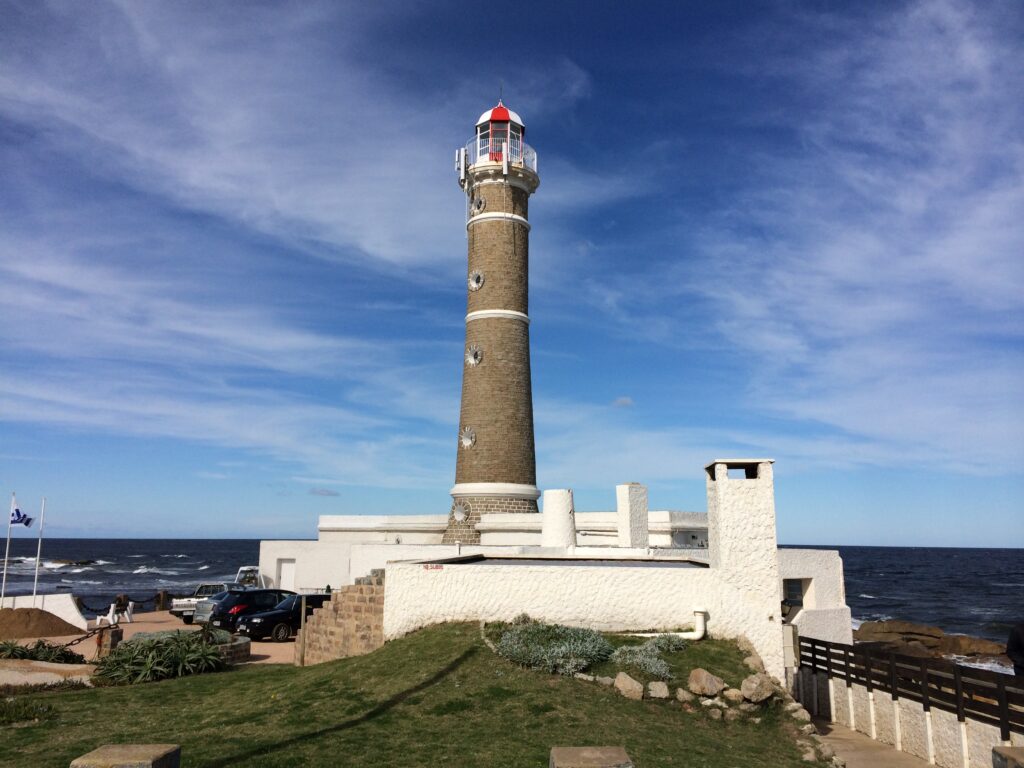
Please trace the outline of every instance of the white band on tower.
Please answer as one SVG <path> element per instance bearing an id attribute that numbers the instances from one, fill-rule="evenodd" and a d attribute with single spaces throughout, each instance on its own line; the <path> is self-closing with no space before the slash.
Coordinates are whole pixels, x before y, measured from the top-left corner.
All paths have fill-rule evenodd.
<path id="1" fill-rule="evenodd" d="M 510 497 L 536 500 L 542 495 L 535 485 L 506 483 L 461 483 L 453 486 L 449 493 L 454 497 Z"/>
<path id="2" fill-rule="evenodd" d="M 529 221 L 524 217 L 517 214 L 502 212 L 492 212 L 479 214 L 472 217 L 466 223 L 467 230 L 470 225 L 481 221 L 492 220 L 508 220 L 513 221 L 522 225 L 529 231 L 531 227 Z"/>
<path id="3" fill-rule="evenodd" d="M 467 323 L 474 320 L 498 318 L 514 319 L 529 325 L 530 319 L 528 315 L 524 313 L 512 310 L 491 309 L 493 310 L 481 310 L 468 313 L 465 318 Z"/>

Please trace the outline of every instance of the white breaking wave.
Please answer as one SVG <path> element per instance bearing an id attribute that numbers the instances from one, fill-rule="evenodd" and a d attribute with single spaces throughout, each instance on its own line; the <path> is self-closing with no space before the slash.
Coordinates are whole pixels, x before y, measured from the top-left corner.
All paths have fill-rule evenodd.
<path id="1" fill-rule="evenodd" d="M 860 598 L 869 599 L 878 599 L 874 596 L 869 594 L 860 594 L 859 596 Z"/>
<path id="2" fill-rule="evenodd" d="M 205 570 L 209 568 L 211 566 L 207 565 L 203 565 L 196 569 L 199 571 Z"/>
<path id="3" fill-rule="evenodd" d="M 993 660 L 979 660 L 957 655 L 951 655 L 946 658 L 962 666 L 992 671 L 1004 674 L 1014 675 L 1014 670 L 1011 666 L 1003 664 Z"/>
<path id="4" fill-rule="evenodd" d="M 131 572 L 134 574 L 153 574 L 173 576 L 180 575 L 180 572 L 171 570 L 166 570 L 145 566 L 141 566 L 133 571 Z"/>

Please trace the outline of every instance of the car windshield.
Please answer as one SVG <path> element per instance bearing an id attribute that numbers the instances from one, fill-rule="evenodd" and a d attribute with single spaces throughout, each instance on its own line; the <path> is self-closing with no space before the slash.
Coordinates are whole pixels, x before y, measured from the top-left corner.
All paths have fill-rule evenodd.
<path id="1" fill-rule="evenodd" d="M 275 610 L 291 610 L 298 596 L 294 595 L 290 595 L 283 600 L 275 606 Z"/>
<path id="2" fill-rule="evenodd" d="M 212 601 L 218 601 L 224 599 L 228 595 L 228 591 L 223 591 L 215 594 L 207 598 Z"/>

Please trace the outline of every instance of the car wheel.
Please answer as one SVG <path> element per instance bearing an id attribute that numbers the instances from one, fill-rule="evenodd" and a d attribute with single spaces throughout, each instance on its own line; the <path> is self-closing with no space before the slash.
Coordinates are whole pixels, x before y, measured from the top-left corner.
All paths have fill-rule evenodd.
<path id="1" fill-rule="evenodd" d="M 184 624 L 189 625 L 193 624 L 194 615 L 186 614 L 181 617 Z"/>
<path id="2" fill-rule="evenodd" d="M 275 626 L 271 634 L 272 638 L 275 642 L 285 642 L 291 637 L 291 627 L 287 624 L 281 623 Z"/>

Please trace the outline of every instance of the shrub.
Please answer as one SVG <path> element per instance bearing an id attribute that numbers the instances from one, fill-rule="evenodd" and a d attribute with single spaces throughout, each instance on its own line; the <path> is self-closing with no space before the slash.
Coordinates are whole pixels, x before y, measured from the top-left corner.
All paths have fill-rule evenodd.
<path id="1" fill-rule="evenodd" d="M 15 641 L 0 641 L 0 659 L 23 659 L 55 663 L 81 664 L 85 662 L 85 657 L 62 646 L 51 644 L 43 640 L 37 640 L 34 645 L 28 646 L 21 645 Z"/>
<path id="2" fill-rule="evenodd" d="M 117 685 L 140 683 L 216 671 L 224 668 L 225 664 L 217 647 L 205 641 L 201 633 L 193 632 L 158 634 L 154 637 L 132 640 L 122 643 L 98 663 L 95 677 L 99 682 Z"/>
<path id="3" fill-rule="evenodd" d="M 53 711 L 52 706 L 22 699 L 9 698 L 0 700 L 0 725 L 4 725 L 45 719 L 51 715 Z"/>
<path id="4" fill-rule="evenodd" d="M 592 630 L 534 622 L 524 615 L 518 618 L 503 631 L 496 647 L 499 655 L 525 667 L 565 675 L 571 675 L 609 658 L 613 651 L 611 644 L 600 634 Z"/>
<path id="5" fill-rule="evenodd" d="M 680 638 L 670 635 L 662 635 L 649 639 L 640 645 L 620 646 L 612 655 L 611 660 L 618 666 L 633 667 L 655 678 L 666 680 L 671 677 L 671 669 L 661 654 L 674 652 L 682 650 L 686 647 L 686 642 Z"/>

